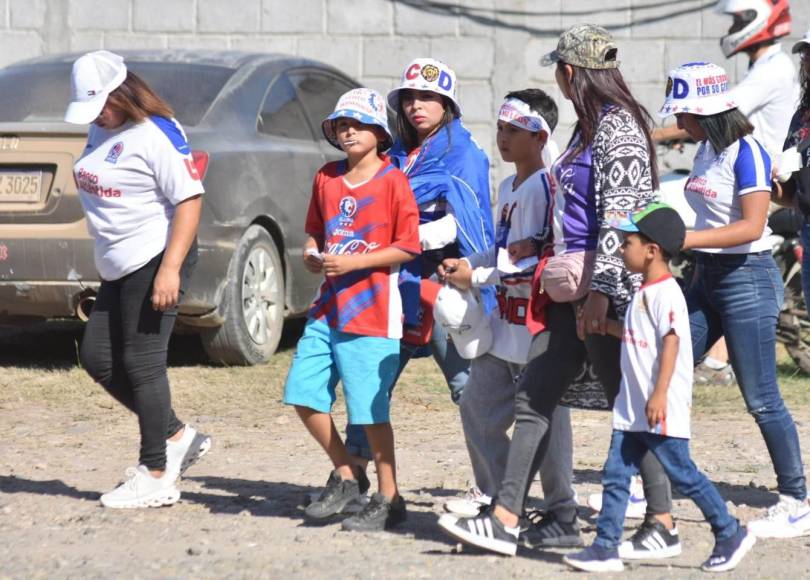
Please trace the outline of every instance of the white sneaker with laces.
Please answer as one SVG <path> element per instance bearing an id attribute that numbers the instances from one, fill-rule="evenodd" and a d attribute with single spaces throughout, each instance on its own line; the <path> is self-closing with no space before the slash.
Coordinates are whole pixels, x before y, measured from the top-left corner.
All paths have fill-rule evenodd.
<path id="1" fill-rule="evenodd" d="M 631 480 L 630 493 L 625 516 L 628 519 L 642 519 L 646 518 L 647 504 L 644 494 L 643 484 L 640 476 L 634 476 Z M 596 493 L 589 496 L 587 502 L 588 506 L 598 513 L 602 507 L 602 493 Z"/>
<path id="2" fill-rule="evenodd" d="M 779 502 L 775 505 L 768 508 L 766 517 L 749 522 L 745 527 L 756 536 L 762 538 L 790 538 L 810 534 L 810 506 L 806 500 L 802 501 L 780 494 Z"/>
<path id="3" fill-rule="evenodd" d="M 159 478 L 153 477 L 146 466 L 128 467 L 126 472 L 127 480 L 110 492 L 103 494 L 100 499 L 103 506 L 110 508 L 138 508 L 159 507 L 176 503 L 180 497 L 180 493 L 175 486 L 175 477 L 167 471 Z"/>
<path id="4" fill-rule="evenodd" d="M 478 487 L 472 487 L 467 491 L 463 497 L 450 500 L 444 504 L 445 511 L 462 517 L 471 518 L 479 515 L 481 508 L 490 506 L 493 498 L 483 493 Z"/>
<path id="5" fill-rule="evenodd" d="M 211 444 L 211 437 L 199 432 L 190 425 L 185 425 L 184 431 L 182 437 L 177 441 L 166 440 L 166 455 L 167 459 L 166 468 L 167 473 L 171 473 L 175 474 L 175 478 L 182 476 L 189 467 L 195 463 L 210 450 Z"/>

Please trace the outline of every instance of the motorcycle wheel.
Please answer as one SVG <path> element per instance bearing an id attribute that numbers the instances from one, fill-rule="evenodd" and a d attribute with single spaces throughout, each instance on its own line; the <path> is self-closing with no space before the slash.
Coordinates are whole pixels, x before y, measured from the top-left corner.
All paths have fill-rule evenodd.
<path id="1" fill-rule="evenodd" d="M 810 374 L 810 322 L 801 286 L 801 273 L 799 264 L 795 264 L 785 275 L 785 300 L 783 308 L 779 316 L 777 331 L 778 340 L 784 344 L 788 353 L 801 372 L 805 374 Z"/>

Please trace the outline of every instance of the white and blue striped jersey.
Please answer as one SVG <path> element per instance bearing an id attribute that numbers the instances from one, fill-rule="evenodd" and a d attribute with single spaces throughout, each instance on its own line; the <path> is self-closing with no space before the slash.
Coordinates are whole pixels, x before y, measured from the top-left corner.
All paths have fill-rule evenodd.
<path id="1" fill-rule="evenodd" d="M 761 143 L 749 135 L 737 141 L 718 153 L 708 141 L 701 142 L 697 152 L 693 169 L 685 187 L 685 198 L 696 214 L 695 231 L 726 226 L 742 219 L 742 196 L 758 191 L 771 191 L 771 160 Z M 771 249 L 768 239 L 771 231 L 766 224 L 759 239 L 752 242 L 728 248 L 699 248 L 701 252 L 733 254 L 752 253 Z"/>

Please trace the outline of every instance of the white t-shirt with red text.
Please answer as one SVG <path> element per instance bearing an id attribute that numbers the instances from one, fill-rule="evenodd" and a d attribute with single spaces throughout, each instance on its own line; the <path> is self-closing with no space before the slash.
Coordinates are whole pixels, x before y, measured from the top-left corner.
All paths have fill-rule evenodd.
<path id="1" fill-rule="evenodd" d="M 613 428 L 617 430 L 649 432 L 671 437 L 690 438 L 690 419 L 693 377 L 693 358 L 688 311 L 685 299 L 679 285 L 670 274 L 658 280 L 645 284 L 634 294 L 626 313 L 622 338 L 621 359 L 622 383 L 613 410 Z M 667 394 L 667 408 L 665 420 L 653 428 L 649 426 L 646 415 L 646 405 L 653 393 L 659 372 L 663 339 L 671 330 L 680 338 L 674 371 Z"/>
<path id="2" fill-rule="evenodd" d="M 74 174 L 90 233 L 95 240 L 95 263 L 102 280 L 114 281 L 140 268 L 164 250 L 168 242 L 175 206 L 186 199 L 205 193 L 184 133 L 177 121 L 160 117 L 151 117 L 139 123 L 128 122 L 113 131 L 91 125 L 85 150 L 74 166 Z"/>

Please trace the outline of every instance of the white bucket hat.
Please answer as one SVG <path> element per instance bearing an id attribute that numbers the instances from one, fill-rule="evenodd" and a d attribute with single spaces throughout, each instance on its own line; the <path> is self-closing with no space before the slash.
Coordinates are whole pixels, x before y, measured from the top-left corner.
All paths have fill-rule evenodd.
<path id="1" fill-rule="evenodd" d="M 792 48 L 792 53 L 798 53 L 805 49 L 810 48 L 810 30 L 809 28 L 804 37 L 795 43 Z"/>
<path id="2" fill-rule="evenodd" d="M 445 286 L 438 292 L 433 311 L 434 319 L 440 323 L 450 336 L 460 356 L 466 359 L 472 359 L 487 353 L 493 345 L 493 337 L 488 318 L 484 311 L 483 306 L 477 293 L 470 290 L 460 290 L 451 286 Z"/>
<path id="3" fill-rule="evenodd" d="M 365 124 L 378 126 L 384 130 L 387 136 L 387 140 L 382 148 L 389 148 L 393 140 L 387 120 L 387 110 L 382 96 L 378 91 L 367 88 L 358 88 L 347 92 L 340 97 L 333 112 L 322 123 L 322 131 L 326 139 L 335 147 L 342 150 L 334 131 L 333 120 L 340 118 L 351 118 Z"/>
<path id="4" fill-rule="evenodd" d="M 666 95 L 664 104 L 659 112 L 660 117 L 665 118 L 678 113 L 690 113 L 701 116 L 712 115 L 736 108 L 737 104 L 729 93 L 729 83 L 726 71 L 720 66 L 706 62 L 695 62 L 682 65 L 670 72 L 666 87 Z"/>
<path id="5" fill-rule="evenodd" d="M 396 112 L 399 100 L 399 92 L 404 89 L 410 89 L 428 91 L 442 95 L 450 99 L 455 110 L 456 116 L 461 117 L 462 113 L 457 96 L 457 82 L 455 73 L 450 67 L 438 60 L 430 58 L 416 58 L 404 70 L 399 87 L 390 91 L 387 96 L 389 104 Z"/>
<path id="6" fill-rule="evenodd" d="M 123 83 L 126 78 L 127 70 L 123 57 L 104 50 L 87 53 L 73 63 L 71 83 L 72 87 L 72 99 L 66 111 L 64 118 L 66 122 L 78 124 L 91 124 L 101 112 L 109 94 Z"/>

